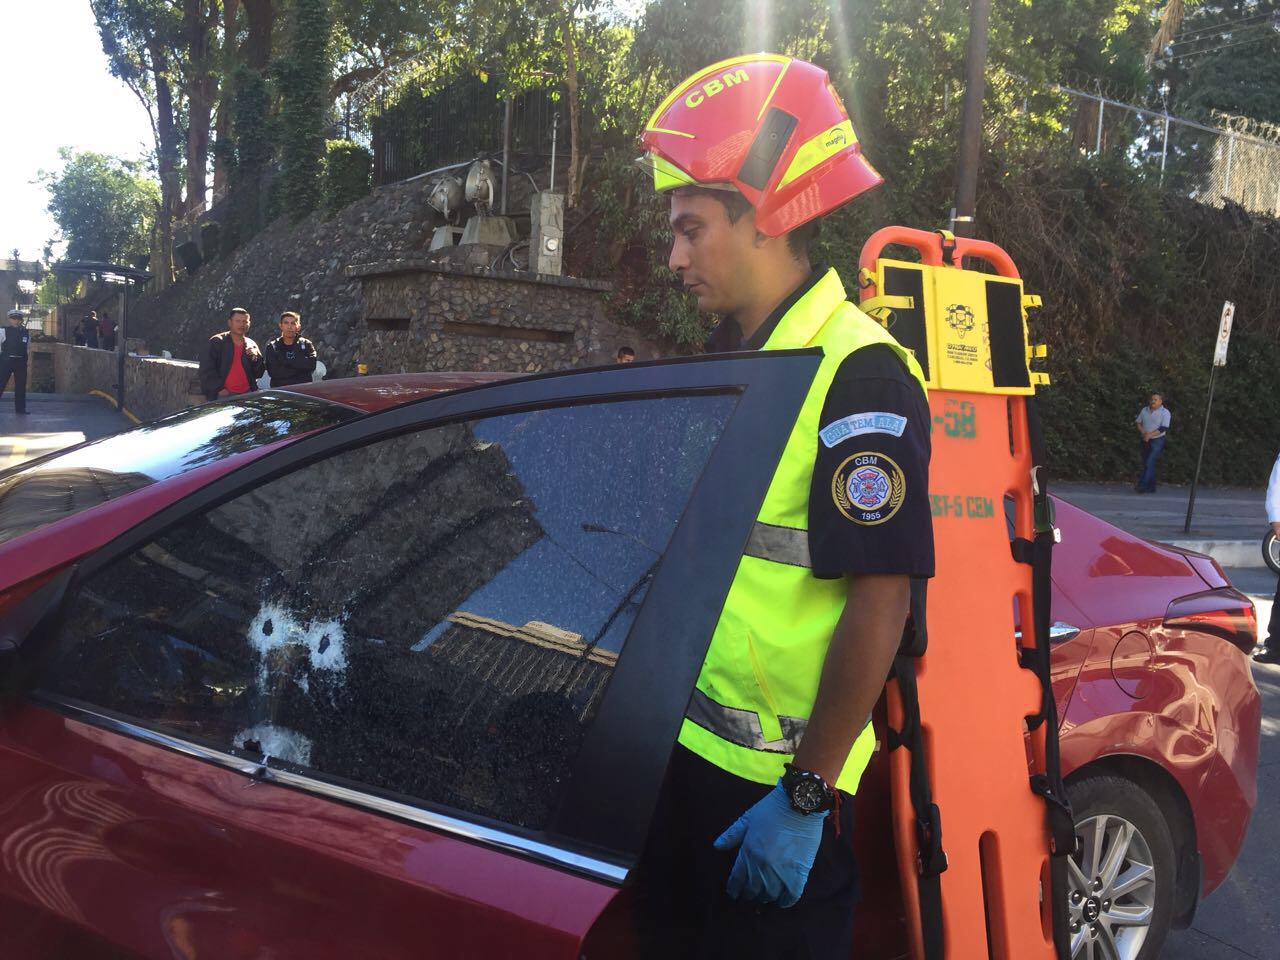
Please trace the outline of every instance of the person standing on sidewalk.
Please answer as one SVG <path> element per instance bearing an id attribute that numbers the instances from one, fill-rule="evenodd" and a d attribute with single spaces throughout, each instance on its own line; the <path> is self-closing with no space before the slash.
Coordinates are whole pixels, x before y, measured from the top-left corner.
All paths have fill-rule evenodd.
<path id="1" fill-rule="evenodd" d="M 1280 664 L 1280 578 L 1278 578 L 1276 593 L 1271 612 L 1268 627 L 1267 639 L 1253 650 L 1253 659 L 1259 662 L 1271 664 Z M 1268 520 L 1273 531 L 1280 537 L 1280 456 L 1278 456 L 1271 473 L 1266 495 L 1266 508 Z"/>
<path id="2" fill-rule="evenodd" d="M 23 323 L 24 318 L 22 312 L 15 309 L 8 313 L 8 323 L 3 332 L 3 339 L 0 343 L 0 399 L 12 375 L 15 382 L 15 410 L 17 414 L 27 414 L 26 403 L 27 361 L 30 332 Z"/>
<path id="3" fill-rule="evenodd" d="M 281 335 L 267 344 L 264 353 L 266 368 L 271 380 L 271 387 L 281 387 L 312 382 L 312 377 L 317 365 L 317 353 L 312 341 L 300 336 L 301 324 L 300 315 L 292 310 L 281 313 L 279 324 Z"/>
<path id="4" fill-rule="evenodd" d="M 211 337 L 200 363 L 201 387 L 207 399 L 214 400 L 223 397 L 257 390 L 257 379 L 264 372 L 265 366 L 259 346 L 246 335 L 251 323 L 250 313 L 244 308 L 235 306 L 230 312 L 228 319 L 228 330 Z"/>
<path id="5" fill-rule="evenodd" d="M 1140 493 L 1154 493 L 1156 489 L 1156 463 L 1164 448 L 1166 434 L 1172 417 L 1164 406 L 1162 396 L 1157 393 L 1152 393 L 1148 405 L 1141 408 L 1135 420 L 1135 425 L 1142 438 L 1141 447 L 1142 470 L 1134 491 Z"/>

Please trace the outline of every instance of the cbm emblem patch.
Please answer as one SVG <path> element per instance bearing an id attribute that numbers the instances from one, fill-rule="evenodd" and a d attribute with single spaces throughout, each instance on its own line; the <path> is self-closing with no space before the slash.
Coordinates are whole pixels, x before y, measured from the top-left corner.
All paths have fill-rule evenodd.
<path id="1" fill-rule="evenodd" d="M 876 525 L 886 522 L 898 512 L 905 498 L 906 484 L 903 470 L 890 458 L 874 452 L 861 452 L 853 455 L 843 461 L 833 476 L 831 488 L 833 501 L 842 515 L 853 522 L 863 525 Z"/>

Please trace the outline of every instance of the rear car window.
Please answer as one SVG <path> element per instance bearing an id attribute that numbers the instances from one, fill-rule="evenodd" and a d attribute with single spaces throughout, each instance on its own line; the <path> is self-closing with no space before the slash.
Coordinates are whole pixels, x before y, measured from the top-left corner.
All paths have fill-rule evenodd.
<path id="1" fill-rule="evenodd" d="M 199 406 L 19 467 L 0 475 L 0 543 L 131 492 L 195 468 L 298 434 L 334 425 L 360 415 L 359 411 L 314 398 L 261 394 Z"/>

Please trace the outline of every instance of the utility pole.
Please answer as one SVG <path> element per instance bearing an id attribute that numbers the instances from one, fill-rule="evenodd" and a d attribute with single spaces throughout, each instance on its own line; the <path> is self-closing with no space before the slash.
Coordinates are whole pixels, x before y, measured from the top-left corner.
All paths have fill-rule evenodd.
<path id="1" fill-rule="evenodd" d="M 963 103 L 955 192 L 956 204 L 952 214 L 952 231 L 958 236 L 973 236 L 978 171 L 982 126 L 982 108 L 985 89 L 985 66 L 987 53 L 990 0 L 973 0 L 970 9 L 970 24 L 966 52 L 965 70 L 966 82 Z"/>

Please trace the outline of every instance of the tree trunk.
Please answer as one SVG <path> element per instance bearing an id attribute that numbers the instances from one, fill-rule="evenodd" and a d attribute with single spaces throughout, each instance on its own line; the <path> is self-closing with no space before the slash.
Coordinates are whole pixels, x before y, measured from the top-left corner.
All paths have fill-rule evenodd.
<path id="1" fill-rule="evenodd" d="M 243 50 L 245 64 L 260 73 L 265 73 L 271 57 L 275 14 L 272 0 L 242 0 L 248 24 L 248 33 Z"/>
<path id="2" fill-rule="evenodd" d="M 173 217 L 180 207 L 181 186 L 178 165 L 178 133 L 174 115 L 174 103 L 169 81 L 167 56 L 158 39 L 152 38 L 148 45 L 156 97 L 157 162 L 161 189 L 161 201 L 159 215 L 159 238 L 155 271 L 158 289 L 162 289 L 171 283 L 173 278 Z"/>
<path id="3" fill-rule="evenodd" d="M 565 83 L 569 108 L 570 130 L 570 152 L 566 201 L 566 208 L 576 207 L 579 198 L 582 170 L 580 160 L 580 111 L 574 21 L 576 2 L 570 1 L 564 6 L 563 37 L 565 57 Z"/>
<path id="4" fill-rule="evenodd" d="M 231 79 L 234 66 L 239 62 L 237 46 L 235 40 L 238 30 L 238 16 L 241 0 L 223 0 L 223 27 L 224 43 L 222 53 L 222 77 L 216 109 L 214 151 L 213 192 L 215 200 L 224 195 L 228 187 L 229 175 L 226 148 L 230 145 L 232 112 L 231 107 L 232 88 Z"/>
<path id="5" fill-rule="evenodd" d="M 207 172 L 212 112 L 218 84 L 213 65 L 212 36 L 218 12 L 217 0 L 184 0 L 184 31 L 188 69 L 184 91 L 186 95 L 188 112 L 188 131 L 186 147 L 186 193 L 184 213 L 188 216 L 203 209 L 206 200 Z"/>

